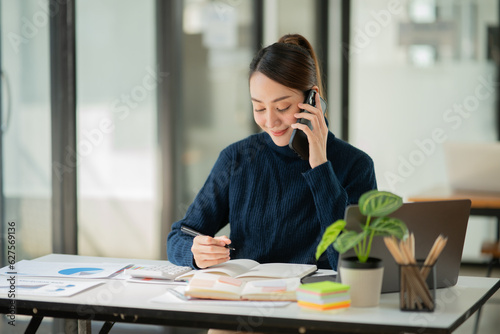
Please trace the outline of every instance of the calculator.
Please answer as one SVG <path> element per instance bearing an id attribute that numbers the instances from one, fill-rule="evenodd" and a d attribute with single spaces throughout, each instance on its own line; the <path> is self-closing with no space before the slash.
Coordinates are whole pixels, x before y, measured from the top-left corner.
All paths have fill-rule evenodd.
<path id="1" fill-rule="evenodd" d="M 192 270 L 192 267 L 182 266 L 178 266 L 171 263 L 167 263 L 167 264 L 147 266 L 143 266 L 136 268 L 126 269 L 124 273 L 133 277 L 147 278 L 168 279 L 172 280 L 179 276 Z"/>

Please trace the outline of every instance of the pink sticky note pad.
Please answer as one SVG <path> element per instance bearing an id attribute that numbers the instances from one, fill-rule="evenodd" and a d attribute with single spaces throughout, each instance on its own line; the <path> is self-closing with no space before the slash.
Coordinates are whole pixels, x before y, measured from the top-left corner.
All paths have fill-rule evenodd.
<path id="1" fill-rule="evenodd" d="M 191 286 L 204 287 L 211 287 L 214 285 L 215 281 L 211 280 L 200 279 L 198 278 L 192 278 L 189 283 Z"/>
<path id="2" fill-rule="evenodd" d="M 218 280 L 219 282 L 228 284 L 236 286 L 241 286 L 243 282 L 240 280 L 231 277 L 227 277 L 221 276 L 223 277 L 219 277 Z"/>

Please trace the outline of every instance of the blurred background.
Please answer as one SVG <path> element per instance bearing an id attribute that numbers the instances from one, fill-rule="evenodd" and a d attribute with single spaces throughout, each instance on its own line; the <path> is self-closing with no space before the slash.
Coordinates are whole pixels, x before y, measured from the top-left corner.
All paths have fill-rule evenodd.
<path id="1" fill-rule="evenodd" d="M 55 10 L 45 0 L 1 0 L 2 124 L 2 221 L 16 221 L 19 258 L 33 258 L 52 252 L 53 178 L 75 174 L 77 178 L 77 253 L 85 255 L 144 258 L 165 258 L 165 236 L 172 222 L 182 217 L 224 147 L 257 131 L 253 119 L 248 89 L 248 65 L 258 48 L 272 43 L 285 33 L 301 33 L 313 43 L 320 57 L 326 81 L 330 129 L 339 137 L 366 151 L 374 159 L 379 187 L 407 197 L 448 181 L 442 146 L 445 141 L 494 142 L 498 140 L 497 74 L 498 58 L 498 0 L 351 1 L 347 18 L 340 1 L 271 0 L 260 1 L 227 0 L 223 1 L 191 0 L 167 2 L 165 11 L 177 10 L 179 27 L 165 26 L 157 2 L 150 0 L 95 0 L 75 1 L 76 97 L 76 148 L 64 147 L 62 165 L 54 164 L 51 152 L 54 128 L 51 130 L 50 17 Z M 160 42 L 167 54 L 175 54 L 175 66 L 161 71 Z M 482 217 L 477 225 L 485 227 L 477 239 L 494 231 L 495 223 Z M 159 123 L 167 112 L 175 123 L 168 126 Z M 350 34 L 349 45 L 341 37 L 347 23 Z M 479 248 L 471 248 L 470 260 L 478 259 Z M 478 86 L 484 86 L 469 108 L 467 104 L 476 95 Z M 453 106 L 466 104 L 461 113 Z"/>
<path id="2" fill-rule="evenodd" d="M 64 124 L 52 110 L 55 104 L 53 76 L 59 65 L 54 41 L 57 37 L 50 20 L 59 13 L 56 0 L 0 0 L 1 128 L 0 168 L 2 240 L 2 266 L 6 264 L 5 244 L 6 222 L 16 222 L 17 259 L 31 259 L 57 251 L 85 255 L 166 260 L 166 238 L 172 223 L 181 218 L 203 184 L 222 148 L 259 130 L 254 124 L 248 88 L 248 66 L 255 52 L 287 33 L 301 33 L 311 41 L 319 56 L 327 89 L 329 128 L 335 135 L 367 152 L 374 159 L 379 189 L 392 191 L 406 198 L 449 182 L 443 147 L 446 142 L 495 143 L 499 137 L 498 69 L 500 65 L 499 0 L 372 0 L 368 1 L 316 0 L 74 0 L 74 108 L 60 110 L 75 117 L 75 128 Z M 470 219 L 463 259 L 467 263 L 486 263 L 480 252 L 481 241 L 498 232 L 496 218 L 474 217 Z M 63 128 L 74 141 L 59 140 Z M 67 178 L 76 181 L 67 193 Z M 62 92 L 73 92 L 66 85 Z"/>

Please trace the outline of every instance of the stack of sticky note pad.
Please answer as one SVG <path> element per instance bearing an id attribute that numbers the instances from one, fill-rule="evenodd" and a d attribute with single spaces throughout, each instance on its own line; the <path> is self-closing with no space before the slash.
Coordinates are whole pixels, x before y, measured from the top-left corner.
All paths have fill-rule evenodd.
<path id="1" fill-rule="evenodd" d="M 330 281 L 323 281 L 321 282 L 302 284 L 296 291 L 297 301 L 299 306 L 320 310 L 328 310 L 350 307 L 350 301 L 349 286 L 344 284 Z"/>

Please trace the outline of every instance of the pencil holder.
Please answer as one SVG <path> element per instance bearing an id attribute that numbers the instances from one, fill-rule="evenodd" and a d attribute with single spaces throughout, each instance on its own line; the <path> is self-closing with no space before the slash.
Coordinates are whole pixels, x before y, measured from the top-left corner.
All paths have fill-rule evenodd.
<path id="1" fill-rule="evenodd" d="M 417 261 L 416 264 L 399 265 L 400 293 L 400 310 L 406 311 L 433 312 L 435 307 L 436 272 L 436 264 L 432 265 L 425 265 L 423 261 Z"/>

